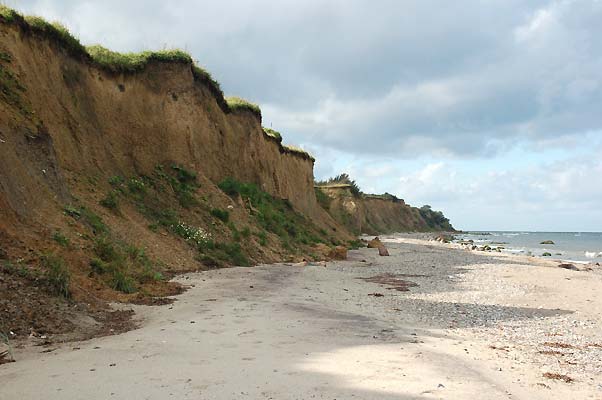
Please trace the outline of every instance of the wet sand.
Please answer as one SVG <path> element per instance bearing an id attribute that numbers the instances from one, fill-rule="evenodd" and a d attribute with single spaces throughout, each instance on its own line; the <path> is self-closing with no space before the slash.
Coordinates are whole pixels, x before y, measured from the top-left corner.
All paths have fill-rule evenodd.
<path id="1" fill-rule="evenodd" d="M 191 288 L 169 306 L 134 306 L 141 328 L 119 335 L 50 347 L 28 347 L 16 351 L 18 362 L 0 366 L 0 399 L 426 399 L 602 399 L 602 273 L 564 270 L 549 264 L 533 265 L 532 260 L 475 253 L 410 238 L 401 243 L 387 243 L 391 257 L 379 257 L 375 249 L 352 250 L 349 261 L 317 266 L 270 265 L 251 268 L 235 268 L 191 274 L 176 278 Z M 555 378 L 573 378 L 571 384 Z"/>

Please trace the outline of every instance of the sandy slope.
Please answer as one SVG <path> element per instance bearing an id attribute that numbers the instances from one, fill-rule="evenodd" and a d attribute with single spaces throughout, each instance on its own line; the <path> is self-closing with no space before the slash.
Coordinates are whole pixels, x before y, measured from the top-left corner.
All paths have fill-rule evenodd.
<path id="1" fill-rule="evenodd" d="M 380 258 L 369 248 L 353 253 L 351 262 L 329 263 L 327 267 L 264 266 L 250 269 L 236 268 L 188 275 L 178 279 L 193 287 L 171 306 L 137 308 L 143 328 L 120 335 L 65 345 L 47 354 L 42 347 L 19 351 L 17 363 L 0 366 L 0 400 L 9 399 L 315 399 L 571 399 L 602 398 L 602 349 L 593 345 L 601 343 L 602 300 L 597 294 L 602 286 L 602 275 L 526 264 L 516 259 L 491 257 L 443 247 L 412 243 L 390 244 L 392 257 Z M 390 286 L 366 282 L 356 278 L 380 276 L 387 273 L 404 274 L 395 278 L 418 283 L 407 292 L 391 290 Z M 542 377 L 546 371 L 566 374 L 577 380 L 570 384 Z M 558 347 L 559 342 L 572 347 Z"/>

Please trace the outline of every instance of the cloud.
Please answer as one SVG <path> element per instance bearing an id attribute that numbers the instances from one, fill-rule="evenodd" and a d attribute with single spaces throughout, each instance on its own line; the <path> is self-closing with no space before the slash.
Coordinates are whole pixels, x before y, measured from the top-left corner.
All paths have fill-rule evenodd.
<path id="1" fill-rule="evenodd" d="M 24 11 L 63 21 L 85 44 L 101 43 L 120 52 L 182 46 L 220 81 L 226 93 L 243 96 L 261 104 L 265 124 L 282 132 L 286 142 L 300 145 L 317 156 L 315 175 L 320 179 L 346 171 L 355 177 L 366 191 L 392 192 L 418 203 L 432 203 L 473 226 L 483 220 L 493 224 L 520 223 L 535 225 L 543 218 L 568 226 L 573 220 L 590 227 L 594 220 L 601 227 L 599 186 L 592 184 L 601 172 L 596 152 L 580 158 L 585 147 L 598 145 L 602 132 L 602 0 L 492 0 L 487 2 L 467 0 L 455 2 L 453 11 L 439 1 L 306 0 L 197 2 L 192 0 L 166 1 L 11 0 L 7 3 Z M 496 217 L 494 207 L 511 216 Z M 577 217 L 578 210 L 598 218 Z"/>

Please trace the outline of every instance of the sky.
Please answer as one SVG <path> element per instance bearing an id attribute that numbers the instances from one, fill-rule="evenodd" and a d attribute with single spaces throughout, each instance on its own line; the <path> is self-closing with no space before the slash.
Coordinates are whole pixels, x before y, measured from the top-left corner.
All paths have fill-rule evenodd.
<path id="1" fill-rule="evenodd" d="M 62 22 L 85 44 L 101 44 L 115 51 L 134 51 L 182 47 L 220 82 L 226 94 L 244 97 L 261 105 L 264 125 L 282 132 L 285 142 L 301 146 L 316 157 L 315 174 L 318 180 L 344 172 L 349 173 L 365 192 L 390 192 L 416 206 L 427 204 L 445 213 L 457 229 L 471 230 L 602 231 L 602 0 L 497 0 L 417 1 L 304 0 L 140 1 L 4 0 L 5 4 L 23 12 Z"/>

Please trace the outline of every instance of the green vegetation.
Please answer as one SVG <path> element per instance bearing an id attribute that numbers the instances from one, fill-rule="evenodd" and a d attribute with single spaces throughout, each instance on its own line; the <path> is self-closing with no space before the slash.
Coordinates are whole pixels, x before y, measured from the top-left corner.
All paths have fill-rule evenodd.
<path id="1" fill-rule="evenodd" d="M 332 201 L 332 198 L 326 194 L 323 190 L 318 187 L 317 187 L 313 190 L 315 190 L 316 200 L 317 198 L 318 203 L 323 209 L 328 211 L 330 209 L 330 205 Z"/>
<path id="2" fill-rule="evenodd" d="M 10 23 L 15 22 L 18 18 L 22 17 L 14 10 L 10 8 L 3 5 L 0 5 L 0 17 L 5 21 Z"/>
<path id="3" fill-rule="evenodd" d="M 228 211 L 216 208 L 212 208 L 210 212 L 212 216 L 213 216 L 219 219 L 225 223 L 229 222 L 229 216 L 230 216 Z"/>
<path id="4" fill-rule="evenodd" d="M 63 235 L 60 231 L 55 231 L 53 235 L 53 240 L 63 247 L 68 247 L 70 243 L 68 238 Z"/>
<path id="5" fill-rule="evenodd" d="M 235 111 L 244 110 L 249 111 L 257 116 L 261 119 L 261 111 L 259 106 L 244 99 L 237 97 L 226 97 L 226 101 L 230 110 Z"/>
<path id="6" fill-rule="evenodd" d="M 266 231 L 271 232 L 279 236 L 283 240 L 283 245 L 288 246 L 295 244 L 311 245 L 320 242 L 328 242 L 328 239 L 321 237 L 319 233 L 314 231 L 310 222 L 302 215 L 294 211 L 291 205 L 287 200 L 277 199 L 259 189 L 257 185 L 253 184 L 239 182 L 231 178 L 227 178 L 218 185 L 223 192 L 232 197 L 240 196 L 251 204 L 254 215 L 259 225 Z"/>
<path id="7" fill-rule="evenodd" d="M 64 213 L 69 216 L 81 222 L 90 227 L 95 235 L 108 232 L 108 229 L 100 217 L 85 207 L 77 207 L 72 205 L 68 205 L 64 207 Z"/>
<path id="8" fill-rule="evenodd" d="M 98 45 L 86 47 L 87 51 L 96 63 L 107 70 L 114 72 L 136 72 L 144 69 L 149 63 L 154 61 L 159 62 L 166 62 L 192 64 L 193 60 L 189 54 L 179 49 L 155 51 L 145 51 L 138 53 L 121 53 L 115 52 Z"/>
<path id="9" fill-rule="evenodd" d="M 8 261 L 2 261 L 0 264 L 0 271 L 7 274 L 17 276 L 24 279 L 33 280 L 39 278 L 38 273 L 34 270 L 29 268 L 25 265 L 19 262 L 15 264 Z"/>
<path id="10" fill-rule="evenodd" d="M 57 22 L 50 23 L 40 17 L 34 16 L 24 16 L 25 20 L 29 26 L 33 31 L 57 42 L 70 53 L 73 55 L 79 55 L 86 54 L 86 50 L 79 40 L 72 35 L 65 26 Z"/>
<path id="11" fill-rule="evenodd" d="M 344 185 L 348 185 L 351 192 L 355 197 L 361 197 L 362 193 L 359 187 L 354 180 L 352 180 L 348 174 L 344 173 L 324 181 L 317 181 L 316 184 L 318 186 L 329 186 Z"/>
<path id="12" fill-rule="evenodd" d="M 106 208 L 114 211 L 118 210 L 118 194 L 114 191 L 110 191 L 107 195 L 106 197 L 101 200 L 100 200 L 99 204 Z"/>
<path id="13" fill-rule="evenodd" d="M 26 89 L 19 81 L 17 77 L 3 64 L 12 62 L 12 56 L 8 53 L 0 51 L 0 98 L 3 102 L 15 107 L 25 115 L 29 115 L 31 112 L 29 107 L 24 102 L 21 95 Z"/>
<path id="14" fill-rule="evenodd" d="M 299 155 L 305 158 L 310 160 L 315 161 L 314 157 L 304 150 L 298 147 L 290 145 L 283 145 L 283 150 L 286 152 Z"/>
<path id="15" fill-rule="evenodd" d="M 277 131 L 270 128 L 263 127 L 263 131 L 267 136 L 273 138 L 274 140 L 275 138 L 278 143 L 282 143 L 282 135 Z"/>
<path id="16" fill-rule="evenodd" d="M 0 22 L 20 24 L 34 32 L 56 42 L 74 56 L 80 56 L 90 60 L 103 69 L 113 72 L 134 72 L 142 70 L 151 62 L 177 62 L 191 65 L 192 74 L 195 80 L 207 86 L 222 106 L 226 107 L 223 93 L 218 82 L 208 72 L 197 65 L 189 54 L 179 49 L 156 51 L 146 51 L 139 53 L 132 53 L 120 54 L 99 46 L 84 47 L 61 23 L 50 23 L 42 18 L 35 16 L 23 16 L 14 10 L 0 5 Z"/>
<path id="17" fill-rule="evenodd" d="M 361 240 L 357 239 L 353 240 L 348 242 L 348 248 L 352 250 L 356 250 L 360 248 L 366 247 L 366 246 Z"/>
<path id="18" fill-rule="evenodd" d="M 138 291 L 140 284 L 162 280 L 163 278 L 159 265 L 151 261 L 143 249 L 133 246 L 111 240 L 109 236 L 104 235 L 95 239 L 94 244 L 94 253 L 97 258 L 91 259 L 90 264 L 92 271 L 102 277 L 109 286 L 114 290 L 129 294 Z"/>
<path id="19" fill-rule="evenodd" d="M 52 292 L 57 295 L 67 298 L 71 298 L 71 293 L 69 288 L 71 276 L 67 267 L 66 267 L 62 258 L 52 255 L 44 255 L 41 260 L 41 264 L 45 271 L 44 276 Z"/>
<path id="20" fill-rule="evenodd" d="M 444 215 L 441 211 L 433 211 L 430 205 L 423 205 L 419 210 L 420 214 L 430 228 L 434 230 L 449 231 L 453 231 L 454 229 L 447 218 Z"/>

